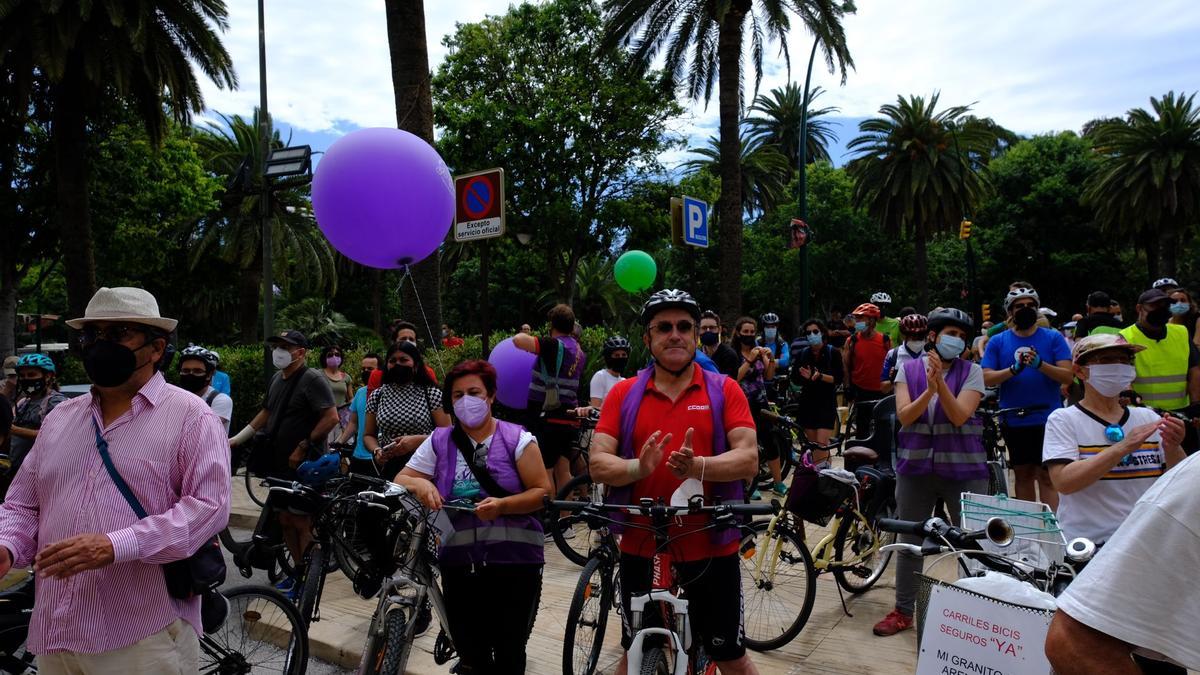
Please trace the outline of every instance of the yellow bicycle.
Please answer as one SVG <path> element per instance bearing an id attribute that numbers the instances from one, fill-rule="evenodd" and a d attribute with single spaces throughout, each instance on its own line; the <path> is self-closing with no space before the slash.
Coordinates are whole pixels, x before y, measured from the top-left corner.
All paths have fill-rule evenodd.
<path id="1" fill-rule="evenodd" d="M 802 439 L 808 471 L 801 465 L 793 490 L 804 489 L 803 481 L 810 478 L 804 498 L 789 499 L 789 510 L 780 511 L 773 519 L 744 524 L 741 550 L 746 646 L 759 651 L 777 649 L 795 638 L 808 620 L 815 601 L 816 577 L 830 571 L 841 588 L 855 595 L 864 592 L 877 582 L 890 562 L 891 553 L 879 550 L 896 539 L 894 534 L 880 531 L 875 522 L 894 513 L 894 478 L 871 465 L 877 458 L 874 452 L 860 447 L 845 452 L 848 466 L 866 462 L 852 473 L 844 470 L 813 470 L 808 459 L 812 450 L 827 451 L 836 446 L 825 447 Z M 810 550 L 805 544 L 804 520 L 828 526 L 828 532 Z"/>

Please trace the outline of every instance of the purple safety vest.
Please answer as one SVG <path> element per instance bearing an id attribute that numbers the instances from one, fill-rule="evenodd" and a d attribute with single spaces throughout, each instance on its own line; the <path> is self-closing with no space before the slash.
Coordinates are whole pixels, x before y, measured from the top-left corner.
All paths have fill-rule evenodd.
<path id="1" fill-rule="evenodd" d="M 623 400 L 620 409 L 620 423 L 619 456 L 626 460 L 637 457 L 634 442 L 634 431 L 639 410 L 655 368 L 651 366 L 639 371 L 635 382 Z M 729 450 L 723 418 L 725 403 L 723 391 L 724 381 L 728 379 L 725 375 L 701 369 L 711 407 L 714 440 L 713 457 Z M 744 486 L 741 480 L 720 482 L 706 481 L 709 498 L 718 498 L 727 503 L 741 503 L 744 499 Z M 606 494 L 605 502 L 611 504 L 630 504 L 634 490 L 631 484 L 619 487 L 610 487 Z M 740 538 L 737 529 L 715 529 L 710 531 L 714 545 L 725 545 Z M 614 520 L 623 520 L 623 514 L 610 514 Z M 619 524 L 610 527 L 615 533 L 623 530 Z"/>
<path id="2" fill-rule="evenodd" d="M 985 451 L 982 442 L 983 424 L 978 417 L 972 416 L 960 427 L 953 425 L 941 406 L 936 405 L 931 420 L 928 409 L 915 422 L 900 429 L 897 452 L 897 472 L 902 475 L 926 475 L 932 473 L 949 480 L 987 479 L 988 475 Z M 915 400 L 927 389 L 927 382 L 924 359 L 915 359 L 903 365 L 909 396 Z M 959 357 L 944 376 L 949 389 L 958 395 L 969 376 L 972 363 Z"/>
<path id="3" fill-rule="evenodd" d="M 452 512 L 450 520 L 454 528 L 453 534 L 441 542 L 439 560 L 442 565 L 467 566 L 477 564 L 544 564 L 544 536 L 541 521 L 533 514 L 501 516 L 491 521 L 484 521 L 470 513 Z M 517 468 L 516 450 L 522 429 L 519 425 L 497 420 L 496 429 L 488 450 L 486 463 L 488 472 L 499 486 L 515 494 L 525 491 Z M 452 494 L 457 462 L 461 454 L 450 435 L 454 427 L 439 427 L 430 435 L 436 458 L 434 483 L 441 495 Z"/>

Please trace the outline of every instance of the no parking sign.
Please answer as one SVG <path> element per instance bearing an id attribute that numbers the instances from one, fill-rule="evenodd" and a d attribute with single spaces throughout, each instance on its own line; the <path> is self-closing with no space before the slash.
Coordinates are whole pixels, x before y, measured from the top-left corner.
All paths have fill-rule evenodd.
<path id="1" fill-rule="evenodd" d="M 454 239 L 459 242 L 496 237 L 504 235 L 504 190 L 503 169 L 496 168 L 455 177 L 456 216 L 455 220 Z"/>

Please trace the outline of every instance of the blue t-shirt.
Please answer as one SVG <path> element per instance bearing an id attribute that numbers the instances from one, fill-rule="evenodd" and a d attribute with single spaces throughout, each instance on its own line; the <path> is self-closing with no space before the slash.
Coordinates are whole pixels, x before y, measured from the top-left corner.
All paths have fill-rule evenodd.
<path id="1" fill-rule="evenodd" d="M 1059 382 L 1028 366 L 1000 386 L 1000 404 L 1002 408 L 1044 405 L 1047 409 L 1033 412 L 1022 418 L 1012 416 L 1004 422 L 1015 427 L 1044 426 L 1051 412 L 1063 406 Z M 1061 333 L 1050 329 L 1039 327 L 1034 334 L 1028 337 L 1020 337 L 1011 330 L 1000 332 L 989 340 L 981 365 L 984 369 L 999 370 L 1007 369 L 1016 363 L 1016 351 L 1024 346 L 1035 349 L 1042 361 L 1052 364 L 1071 359 L 1070 349 Z"/>
<path id="2" fill-rule="evenodd" d="M 356 415 L 357 419 L 357 442 L 353 456 L 355 459 L 372 460 L 373 456 L 365 447 L 363 440 L 364 436 L 366 415 L 367 386 L 362 386 L 356 392 L 349 407 L 350 412 Z"/>
<path id="3" fill-rule="evenodd" d="M 212 388 L 228 396 L 231 396 L 231 384 L 229 375 L 225 372 L 220 370 L 216 370 L 213 375 L 213 379 L 211 383 Z"/>

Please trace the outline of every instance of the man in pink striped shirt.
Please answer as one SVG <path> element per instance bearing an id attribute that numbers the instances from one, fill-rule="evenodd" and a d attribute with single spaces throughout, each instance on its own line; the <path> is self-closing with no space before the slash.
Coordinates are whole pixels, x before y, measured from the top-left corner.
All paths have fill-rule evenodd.
<path id="1" fill-rule="evenodd" d="M 93 383 L 92 394 L 65 401 L 47 416 L 38 437 L 0 509 L 0 574 L 32 563 L 37 575 L 37 596 L 27 646 L 37 656 L 41 673 L 195 673 L 198 669 L 198 635 L 201 629 L 199 597 L 180 601 L 168 594 L 162 564 L 184 559 L 226 526 L 229 512 L 229 450 L 220 420 L 197 396 L 166 383 L 156 366 L 165 354 L 166 339 L 178 322 L 160 316 L 155 297 L 138 288 L 101 288 L 90 301 L 84 318 L 66 322 L 81 331 L 84 365 Z M 97 445 L 97 431 L 107 443 L 113 464 L 149 515 L 140 521 L 105 469 Z"/>

